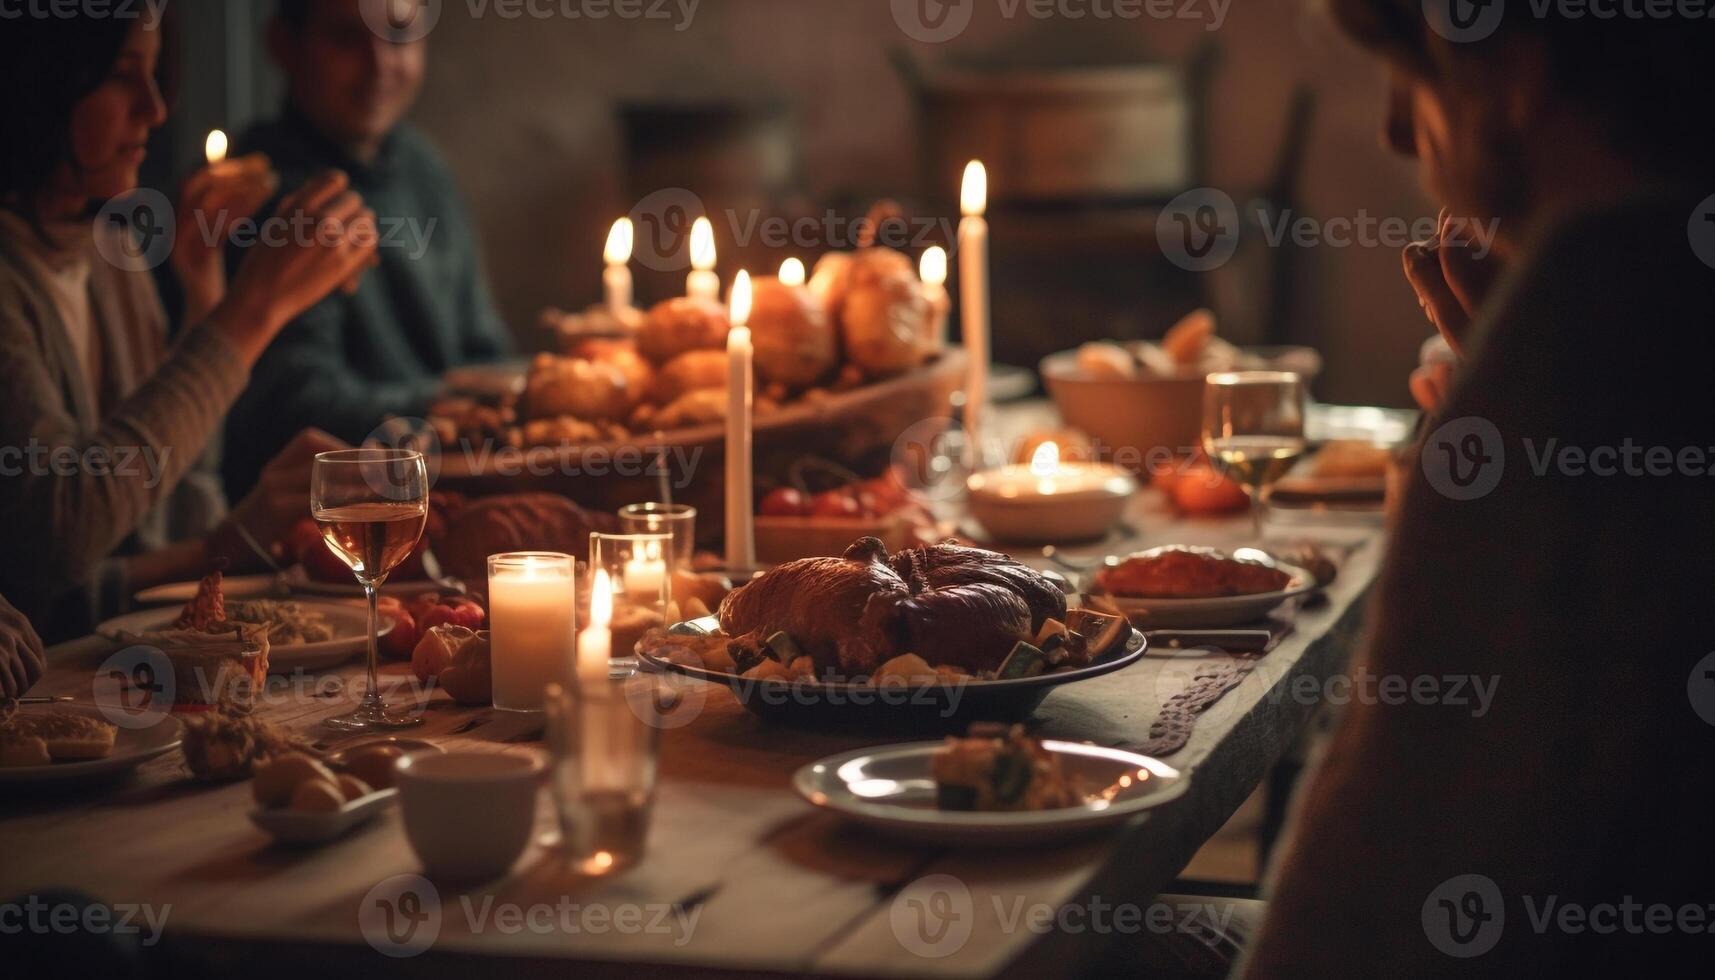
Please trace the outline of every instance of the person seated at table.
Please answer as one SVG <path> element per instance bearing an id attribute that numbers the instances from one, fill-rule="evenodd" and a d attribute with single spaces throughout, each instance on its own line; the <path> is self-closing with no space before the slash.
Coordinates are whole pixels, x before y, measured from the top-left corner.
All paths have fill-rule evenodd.
<path id="1" fill-rule="evenodd" d="M 42 641 L 27 618 L 10 604 L 4 596 L 0 596 L 0 699 L 21 698 L 42 675 L 45 669 L 45 657 Z"/>
<path id="2" fill-rule="evenodd" d="M 1557 7 L 1479 20 L 1454 43 L 1426 20 L 1421 0 L 1332 0 L 1337 18 L 1384 61 L 1390 82 L 1389 143 L 1420 162 L 1428 187 L 1455 215 L 1500 224 L 1494 251 L 1504 270 L 1490 283 L 1430 254 L 1406 258 L 1463 363 L 1421 445 L 1372 603 L 1364 668 L 1412 693 L 1403 703 L 1352 702 L 1297 806 L 1295 822 L 1272 875 L 1268 912 L 1245 967 L 1253 976 L 1598 975 L 1629 972 L 1663 946 L 1704 955 L 1714 861 L 1704 801 L 1715 797 L 1715 669 L 1696 626 L 1706 618 L 1715 565 L 1715 507 L 1710 506 L 1711 413 L 1702 371 L 1715 361 L 1715 343 L 1705 325 L 1715 304 L 1715 241 L 1703 100 L 1715 33 L 1672 17 L 1579 19 Z M 1497 683 L 1487 712 L 1452 696 L 1448 677 Z M 1425 696 L 1424 677 L 1446 697 Z"/>
<path id="3" fill-rule="evenodd" d="M 288 96 L 279 118 L 254 126 L 238 140 L 238 149 L 268 153 L 289 189 L 323 167 L 343 168 L 379 216 L 384 233 L 379 270 L 351 294 L 333 297 L 304 314 L 257 365 L 251 386 L 232 413 L 224 471 L 231 492 L 249 488 L 263 462 L 299 428 L 314 426 L 359 443 L 388 415 L 423 416 L 448 369 L 496 360 L 511 352 L 510 334 L 494 308 L 478 254 L 476 233 L 450 170 L 429 141 L 403 120 L 424 82 L 426 40 L 392 40 L 369 29 L 359 0 L 282 0 L 268 30 L 268 48 L 287 78 Z"/>
<path id="4" fill-rule="evenodd" d="M 252 209 L 270 192 L 245 167 L 199 172 L 186 183 L 170 260 L 199 314 L 170 346 L 143 239 L 114 226 L 95 209 L 135 189 L 147 137 L 167 116 L 157 79 L 164 28 L 158 20 L 73 13 L 16 19 L 0 32 L 0 260 L 0 506 L 8 531 L 0 551 L 0 587 L 30 615 L 44 634 L 66 634 L 123 605 L 135 587 L 203 574 L 210 558 L 227 557 L 235 568 L 258 565 L 247 538 L 266 547 L 306 511 L 310 451 L 338 444 L 323 434 L 308 434 L 274 464 L 268 481 L 228 515 L 213 473 L 196 469 L 258 356 L 293 317 L 368 268 L 377 243 L 373 216 L 340 173 L 321 174 L 282 202 L 279 215 L 314 218 L 329 232 L 254 250 L 227 285 L 222 247 L 198 232 L 207 211 Z"/>

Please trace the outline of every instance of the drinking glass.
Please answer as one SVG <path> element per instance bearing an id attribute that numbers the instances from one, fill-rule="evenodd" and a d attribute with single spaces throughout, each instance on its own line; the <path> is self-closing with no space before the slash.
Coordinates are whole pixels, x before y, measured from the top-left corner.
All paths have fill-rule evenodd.
<path id="1" fill-rule="evenodd" d="M 328 726 L 345 731 L 410 728 L 422 723 L 420 715 L 392 709 L 381 698 L 378 682 L 378 591 L 391 571 L 414 550 L 426 523 L 429 490 L 424 457 L 418 451 L 393 449 L 354 449 L 320 453 L 313 460 L 311 479 L 311 513 L 332 550 L 351 568 L 368 601 L 368 688 L 355 712 L 328 720 Z"/>
<path id="2" fill-rule="evenodd" d="M 650 628 L 663 625 L 671 597 L 671 576 L 668 556 L 674 539 L 668 534 L 606 534 L 597 532 L 590 535 L 589 584 L 593 590 L 597 570 L 605 571 L 612 597 L 610 672 L 617 677 L 628 675 L 637 669 L 636 644 Z"/>
<path id="3" fill-rule="evenodd" d="M 650 691 L 656 680 L 648 674 L 625 680 L 570 690 L 550 684 L 546 697 L 547 720 L 546 739 L 550 755 L 550 783 L 561 827 L 562 850 L 570 862 L 584 874 L 601 875 L 635 863 L 643 855 L 657 779 L 660 724 Z"/>
<path id="4" fill-rule="evenodd" d="M 1263 514 L 1274 483 L 1291 470 L 1305 452 L 1304 421 L 1305 392 L 1301 377 L 1291 372 L 1249 371 L 1208 374 L 1204 393 L 1202 437 L 1204 451 L 1228 476 L 1243 487 L 1251 502 L 1253 530 L 1259 541 L 1263 533 Z"/>
<path id="5" fill-rule="evenodd" d="M 668 503 L 650 502 L 627 505 L 618 511 L 621 531 L 628 533 L 667 534 L 672 538 L 669 554 L 671 570 L 690 571 L 695 548 L 695 525 L 697 509 L 689 505 Z"/>

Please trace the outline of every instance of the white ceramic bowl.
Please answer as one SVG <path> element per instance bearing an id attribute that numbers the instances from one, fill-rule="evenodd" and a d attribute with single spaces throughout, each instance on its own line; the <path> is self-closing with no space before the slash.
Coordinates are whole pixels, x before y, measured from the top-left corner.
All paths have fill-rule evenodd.
<path id="1" fill-rule="evenodd" d="M 407 755 L 397 762 L 397 786 L 409 841 L 430 876 L 456 880 L 481 880 L 505 874 L 524 850 L 535 821 L 537 797 L 546 763 L 538 754 L 517 752 L 489 753 L 453 752 L 444 754 Z"/>

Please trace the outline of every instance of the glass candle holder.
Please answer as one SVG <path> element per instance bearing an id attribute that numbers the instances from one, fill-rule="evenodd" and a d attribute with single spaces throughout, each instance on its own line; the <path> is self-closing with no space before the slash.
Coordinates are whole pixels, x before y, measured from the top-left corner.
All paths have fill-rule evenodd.
<path id="1" fill-rule="evenodd" d="M 592 687 L 585 685 L 575 689 L 552 685 L 546 695 L 547 721 L 545 737 L 550 754 L 550 783 L 560 824 L 562 850 L 570 864 L 581 873 L 601 876 L 638 862 L 644 853 L 657 779 L 660 725 L 653 724 L 647 699 L 640 701 L 634 688 L 654 682 L 646 675 Z"/>
<path id="2" fill-rule="evenodd" d="M 618 511 L 621 532 L 633 534 L 669 534 L 672 540 L 668 553 L 670 570 L 690 571 L 695 548 L 695 532 L 697 509 L 689 505 L 651 502 L 628 505 Z"/>
<path id="3" fill-rule="evenodd" d="M 590 575 L 592 584 L 599 575 L 604 575 L 611 591 L 611 668 L 617 677 L 636 670 L 635 646 L 648 629 L 664 624 L 671 593 L 671 575 L 667 557 L 672 540 L 671 536 L 661 533 L 616 535 L 592 533 L 590 537 Z"/>
<path id="4" fill-rule="evenodd" d="M 543 710 L 545 688 L 550 684 L 569 684 L 575 648 L 575 561 L 570 555 L 544 552 L 521 552 L 492 555 L 488 560 L 488 587 L 492 666 L 493 704 L 498 709 L 532 711 Z"/>

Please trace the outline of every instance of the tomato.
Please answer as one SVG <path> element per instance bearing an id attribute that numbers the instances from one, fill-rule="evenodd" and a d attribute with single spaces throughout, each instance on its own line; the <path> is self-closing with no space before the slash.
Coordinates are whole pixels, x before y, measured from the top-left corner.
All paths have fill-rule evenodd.
<path id="1" fill-rule="evenodd" d="M 780 517 L 806 516 L 811 512 L 810 503 L 805 494 L 793 487 L 780 487 L 765 495 L 760 504 L 759 510 L 762 515 Z"/>
<path id="2" fill-rule="evenodd" d="M 863 509 L 855 495 L 848 489 L 839 489 L 816 495 L 811 504 L 811 515 L 821 517 L 856 518 L 863 516 Z"/>

